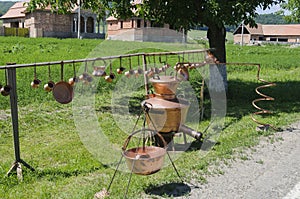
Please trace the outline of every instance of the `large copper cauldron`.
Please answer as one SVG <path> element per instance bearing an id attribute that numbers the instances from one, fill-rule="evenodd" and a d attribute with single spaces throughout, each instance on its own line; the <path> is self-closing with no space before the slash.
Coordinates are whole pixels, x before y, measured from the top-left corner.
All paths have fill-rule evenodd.
<path id="1" fill-rule="evenodd" d="M 191 136 L 198 140 L 202 137 L 202 134 L 184 125 L 187 115 L 190 104 L 187 100 L 180 98 L 176 98 L 176 90 L 180 82 L 176 77 L 170 76 L 158 76 L 153 78 L 149 80 L 152 83 L 155 93 L 154 95 L 149 95 L 147 99 L 142 102 L 141 105 L 148 108 L 148 114 L 146 114 L 146 118 L 149 128 L 159 132 L 166 138 L 168 133 L 177 132 L 182 132 Z"/>
<path id="2" fill-rule="evenodd" d="M 183 99 L 181 99 L 175 98 L 171 100 L 166 100 L 162 99 L 159 97 L 154 97 L 148 99 L 144 101 L 143 102 L 144 105 L 149 107 L 149 115 L 146 115 L 147 123 L 149 127 L 149 128 L 154 129 L 162 133 L 176 132 L 180 131 L 179 130 L 180 125 L 185 123 L 189 107 L 189 102 Z"/>

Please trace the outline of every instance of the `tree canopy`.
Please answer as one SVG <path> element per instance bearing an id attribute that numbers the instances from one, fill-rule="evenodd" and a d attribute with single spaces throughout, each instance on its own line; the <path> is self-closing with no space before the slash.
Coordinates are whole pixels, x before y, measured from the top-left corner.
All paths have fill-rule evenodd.
<path id="1" fill-rule="evenodd" d="M 255 18 L 258 14 L 255 9 L 259 7 L 264 10 L 275 4 L 278 4 L 284 2 L 284 0 L 204 0 L 186 0 L 182 1 L 174 0 L 145 0 L 141 1 L 123 0 L 81 0 L 83 8 L 90 8 L 96 11 L 100 9 L 99 5 L 106 7 L 110 12 L 114 16 L 125 19 L 134 16 L 138 16 L 147 19 L 155 20 L 161 23 L 167 23 L 177 30 L 187 30 L 196 25 L 204 25 L 208 27 L 207 36 L 209 40 L 209 47 L 215 49 L 213 53 L 219 61 L 225 63 L 226 61 L 226 53 L 225 44 L 226 32 L 225 25 L 236 25 L 242 22 L 255 26 Z M 50 4 L 55 9 L 64 12 L 78 4 L 76 0 L 31 0 L 30 5 L 30 9 L 34 9 L 38 6 L 44 7 Z M 225 70 L 221 69 L 220 71 L 223 76 L 225 85 L 227 85 L 226 72 L 226 67 Z M 300 0 L 292 0 L 295 1 L 300 1 Z"/>
<path id="2" fill-rule="evenodd" d="M 284 10 L 281 10 L 281 13 L 285 12 L 283 11 L 285 10 L 289 11 L 289 14 L 284 18 L 289 22 L 295 22 L 299 23 L 300 21 L 300 0 L 288 0 L 288 1 L 283 3 L 281 6 Z"/>
<path id="3" fill-rule="evenodd" d="M 208 27 L 208 37 L 210 41 L 210 47 L 217 50 L 216 55 L 220 61 L 226 61 L 224 48 L 226 32 L 225 33 L 224 25 L 236 25 L 244 21 L 245 24 L 255 25 L 255 17 L 259 15 L 256 11 L 257 6 L 265 10 L 272 5 L 284 2 L 283 0 L 251 0 L 247 1 L 241 0 L 205 0 L 201 1 L 197 0 L 187 0 L 183 1 L 173 0 L 144 0 L 142 4 L 132 2 L 140 2 L 142 1 L 122 0 L 81 0 L 81 4 L 83 8 L 91 9 L 97 12 L 104 7 L 113 15 L 120 18 L 128 18 L 137 15 L 146 19 L 156 20 L 162 23 L 168 23 L 174 28 L 178 30 L 182 29 L 187 30 L 196 25 L 204 25 Z M 37 8 L 37 6 L 44 7 L 48 6 L 50 4 L 54 10 L 58 10 L 60 12 L 66 12 L 77 5 L 78 5 L 78 0 L 62 0 L 58 1 L 50 0 L 31 0 L 29 4 L 29 9 L 33 10 Z M 288 2 L 299 2 L 300 0 L 291 0 Z M 218 49 L 221 47 L 220 52 Z"/>

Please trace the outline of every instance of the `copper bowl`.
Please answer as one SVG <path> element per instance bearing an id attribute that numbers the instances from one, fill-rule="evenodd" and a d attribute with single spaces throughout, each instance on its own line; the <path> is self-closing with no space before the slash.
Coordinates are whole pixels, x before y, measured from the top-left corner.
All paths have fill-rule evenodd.
<path id="1" fill-rule="evenodd" d="M 164 148 L 153 146 L 146 146 L 144 147 L 140 147 L 129 149 L 123 152 L 123 157 L 125 157 L 127 166 L 129 170 L 136 174 L 143 175 L 149 175 L 158 172 L 162 167 L 164 162 L 164 158 L 166 153 L 166 149 Z"/>

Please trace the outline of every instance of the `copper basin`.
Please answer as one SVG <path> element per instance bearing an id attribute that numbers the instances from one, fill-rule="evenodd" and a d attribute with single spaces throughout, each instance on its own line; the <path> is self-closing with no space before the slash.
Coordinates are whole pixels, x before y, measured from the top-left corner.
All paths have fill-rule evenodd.
<path id="1" fill-rule="evenodd" d="M 161 169 L 163 165 L 164 159 L 166 153 L 166 149 L 164 148 L 153 146 L 144 146 L 146 147 L 141 147 L 129 149 L 123 152 L 123 156 L 125 157 L 127 166 L 129 170 L 136 174 L 143 175 L 149 175 L 157 172 Z"/>

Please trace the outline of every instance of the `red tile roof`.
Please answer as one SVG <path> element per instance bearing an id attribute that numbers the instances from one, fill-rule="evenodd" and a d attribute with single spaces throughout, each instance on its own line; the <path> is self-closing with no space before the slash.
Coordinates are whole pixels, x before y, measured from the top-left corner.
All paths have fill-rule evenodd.
<path id="1" fill-rule="evenodd" d="M 266 35 L 296 35 L 300 35 L 300 24 L 288 24 L 286 25 L 263 25 L 263 34 Z"/>
<path id="2" fill-rule="evenodd" d="M 10 8 L 0 19 L 16 18 L 20 18 L 25 17 L 25 15 L 27 7 L 26 3 L 27 3 L 31 0 L 22 0 L 24 1 L 17 2 L 11 7 Z M 78 6 L 75 6 L 71 11 L 72 13 L 76 13 L 77 12 Z M 44 10 L 51 10 L 51 6 L 50 5 L 46 7 L 45 6 Z M 38 9 L 40 9 L 39 7 Z"/>
<path id="3" fill-rule="evenodd" d="M 281 36 L 287 36 L 300 35 L 300 24 L 279 24 L 275 25 L 263 24 L 257 24 L 258 26 L 257 28 L 253 27 L 254 28 L 250 28 L 248 25 L 244 27 L 248 30 L 248 31 L 250 34 L 255 35 L 259 35 L 276 36 L 280 35 Z M 236 34 L 237 30 L 242 27 L 240 27 L 232 34 Z"/>

